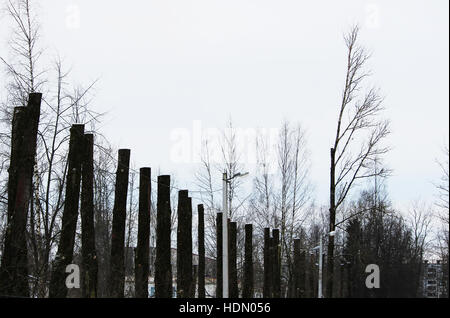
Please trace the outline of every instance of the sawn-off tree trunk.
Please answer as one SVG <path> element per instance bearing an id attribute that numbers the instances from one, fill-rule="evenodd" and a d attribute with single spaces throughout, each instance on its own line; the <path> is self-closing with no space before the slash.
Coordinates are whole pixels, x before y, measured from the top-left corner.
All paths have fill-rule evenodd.
<path id="1" fill-rule="evenodd" d="M 237 267 L 237 223 L 228 221 L 229 243 L 229 298 L 239 298 Z"/>
<path id="2" fill-rule="evenodd" d="M 253 298 L 254 283 L 253 270 L 253 228 L 252 224 L 245 224 L 245 249 L 244 272 L 244 280 L 243 293 L 242 298 Z"/>
<path id="3" fill-rule="evenodd" d="M 95 243 L 94 210 L 94 192 L 93 188 L 94 176 L 94 163 L 93 158 L 94 136 L 91 134 L 84 134 L 84 147 L 82 163 L 82 171 L 81 202 L 80 211 L 81 217 L 82 251 L 82 268 L 83 272 L 82 279 L 82 290 L 84 298 L 97 298 L 97 284 L 98 264 Z"/>
<path id="4" fill-rule="evenodd" d="M 272 269 L 271 246 L 271 241 L 270 228 L 264 228 L 264 276 L 263 293 L 263 297 L 266 298 L 270 298 L 272 295 Z"/>
<path id="5" fill-rule="evenodd" d="M 111 298 L 124 298 L 124 292 L 125 275 L 124 260 L 125 238 L 126 213 L 129 177 L 130 149 L 120 149 L 118 153 L 118 163 L 116 175 L 115 195 L 114 199 L 113 216 L 111 239 L 111 246 L 110 269 L 109 282 L 110 286 L 109 291 Z"/>
<path id="6" fill-rule="evenodd" d="M 178 207 L 177 212 L 178 216 L 177 237 L 177 298 L 188 298 L 192 294 L 190 293 L 192 278 L 192 215 L 190 205 L 192 204 L 190 199 L 188 196 L 188 190 L 180 190 L 178 193 Z"/>
<path id="7" fill-rule="evenodd" d="M 28 214 L 28 208 L 31 196 L 32 181 L 36 152 L 36 146 L 42 94 L 38 93 L 33 93 L 29 95 L 28 106 L 15 108 L 12 125 L 11 154 L 10 161 L 8 185 L 8 204 L 7 227 L 4 244 L 3 255 L 1 262 L 0 273 L 0 295 L 20 297 L 29 297 L 27 250 L 26 239 L 26 229 Z"/>
<path id="8" fill-rule="evenodd" d="M 280 245 L 280 233 L 279 229 L 272 229 L 272 256 L 273 264 L 272 262 L 273 274 L 273 283 L 272 298 L 281 298 L 281 279 L 280 248 L 279 243 Z"/>
<path id="9" fill-rule="evenodd" d="M 199 256 L 198 265 L 198 298 L 206 298 L 205 283 L 205 238 L 204 234 L 205 229 L 204 216 L 204 208 L 203 204 L 199 204 L 198 207 L 198 258 Z"/>
<path id="10" fill-rule="evenodd" d="M 222 259 L 223 255 L 223 240 L 222 213 L 218 212 L 216 218 L 216 249 L 217 253 L 216 260 L 216 298 L 223 298 L 223 263 Z"/>
<path id="11" fill-rule="evenodd" d="M 334 270 L 334 235 L 328 235 L 327 261 L 326 262 L 327 269 L 326 276 L 326 285 L 325 292 L 326 298 L 332 298 L 333 294 Z M 336 210 L 335 193 L 336 189 L 335 188 L 335 149 L 331 147 L 330 154 L 331 167 L 330 170 L 330 215 L 329 232 L 333 232 L 335 229 Z"/>
<path id="12" fill-rule="evenodd" d="M 157 211 L 157 236 L 156 249 L 155 272 L 155 298 L 172 298 L 172 292 L 173 288 L 172 283 L 171 252 L 171 217 L 170 194 L 170 176 L 158 176 Z"/>
<path id="13" fill-rule="evenodd" d="M 138 238 L 135 256 L 135 298 L 148 298 L 148 289 L 150 241 L 150 224 L 151 202 L 151 168 L 140 168 L 139 198 L 138 233 Z"/>
<path id="14" fill-rule="evenodd" d="M 72 263 L 79 206 L 80 194 L 81 171 L 84 147 L 84 125 L 80 124 L 72 125 L 70 132 L 68 163 L 68 167 L 65 200 L 61 228 L 61 232 L 56 257 L 54 261 L 49 289 L 49 298 L 66 298 L 68 289 L 65 283 L 66 279 L 66 266 Z"/>

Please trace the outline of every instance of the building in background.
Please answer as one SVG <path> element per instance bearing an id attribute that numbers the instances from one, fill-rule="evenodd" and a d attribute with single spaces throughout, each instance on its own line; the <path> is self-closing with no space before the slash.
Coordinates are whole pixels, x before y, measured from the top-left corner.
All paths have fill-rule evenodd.
<path id="1" fill-rule="evenodd" d="M 424 298 L 444 298 L 448 297 L 447 286 L 448 278 L 445 274 L 444 265 L 440 260 L 434 262 L 424 261 L 423 268 L 422 283 L 423 281 L 423 290 L 422 288 Z"/>

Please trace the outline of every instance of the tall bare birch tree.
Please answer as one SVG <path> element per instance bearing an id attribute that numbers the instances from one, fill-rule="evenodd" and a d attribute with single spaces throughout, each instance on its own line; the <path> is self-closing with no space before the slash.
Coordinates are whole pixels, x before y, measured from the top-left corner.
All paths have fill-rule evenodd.
<path id="1" fill-rule="evenodd" d="M 371 74 L 365 67 L 370 56 L 368 52 L 359 42 L 359 26 L 354 26 L 344 37 L 347 50 L 347 64 L 344 87 L 338 113 L 336 133 L 333 145 L 330 152 L 330 196 L 329 219 L 329 232 L 335 231 L 336 213 L 356 183 L 361 180 L 376 175 L 382 177 L 389 175 L 389 169 L 373 169 L 373 163 L 390 149 L 381 144 L 389 133 L 389 121 L 379 118 L 384 109 L 382 96 L 376 88 L 367 88 L 365 82 Z M 334 251 L 334 237 L 329 235 L 328 242 L 326 297 L 332 297 L 333 293 Z"/>

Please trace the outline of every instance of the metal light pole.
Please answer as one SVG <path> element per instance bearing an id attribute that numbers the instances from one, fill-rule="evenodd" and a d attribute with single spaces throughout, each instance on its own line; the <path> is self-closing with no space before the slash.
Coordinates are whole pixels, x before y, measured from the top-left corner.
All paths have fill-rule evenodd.
<path id="1" fill-rule="evenodd" d="M 228 179 L 226 170 L 223 174 L 223 208 L 222 219 L 222 234 L 223 238 L 222 239 L 223 247 L 222 249 L 223 253 L 222 257 L 223 267 L 223 276 L 222 280 L 223 284 L 223 298 L 229 298 L 229 289 L 228 283 L 229 279 L 228 272 Z"/>
<path id="2" fill-rule="evenodd" d="M 243 177 L 249 174 L 247 173 L 237 173 L 229 179 L 226 170 L 223 174 L 223 203 L 222 226 L 223 252 L 222 256 L 223 268 L 223 298 L 229 298 L 229 271 L 228 264 L 229 266 L 228 255 L 228 217 L 229 213 L 228 198 L 228 183 L 233 179 L 237 177 Z"/>
<path id="3" fill-rule="evenodd" d="M 322 285 L 323 266 L 323 241 L 321 236 L 320 240 L 319 251 L 319 268 L 318 287 L 318 298 L 323 298 Z"/>
<path id="4" fill-rule="evenodd" d="M 320 242 L 318 247 L 317 245 L 314 249 L 315 250 L 319 249 L 319 266 L 318 285 L 318 298 L 323 298 L 323 282 L 322 284 L 323 278 L 323 237 L 321 234 L 320 238 Z M 328 233 L 328 236 L 332 237 L 335 236 L 335 231 L 333 231 Z"/>

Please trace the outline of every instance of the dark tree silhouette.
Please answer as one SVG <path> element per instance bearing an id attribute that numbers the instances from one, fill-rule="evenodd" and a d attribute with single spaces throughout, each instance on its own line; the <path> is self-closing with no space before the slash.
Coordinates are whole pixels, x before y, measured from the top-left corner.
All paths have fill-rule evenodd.
<path id="1" fill-rule="evenodd" d="M 95 242 L 94 211 L 94 190 L 93 186 L 94 178 L 94 167 L 93 158 L 94 136 L 91 134 L 84 134 L 84 146 L 82 166 L 82 179 L 81 202 L 80 212 L 81 216 L 82 246 L 83 276 L 83 284 L 82 288 L 83 292 L 83 297 L 88 298 L 97 298 L 97 282 L 98 266 Z"/>
<path id="2" fill-rule="evenodd" d="M 26 235 L 26 228 L 28 216 L 28 209 L 31 196 L 32 180 L 36 151 L 36 145 L 42 95 L 39 93 L 33 93 L 29 95 L 27 107 L 20 107 L 15 109 L 12 128 L 11 158 L 10 162 L 8 186 L 8 204 L 7 227 L 2 261 L 0 269 L 0 294 L 15 296 L 29 296 L 28 275 L 28 265 Z"/>
<path id="3" fill-rule="evenodd" d="M 82 170 L 82 163 L 84 147 L 84 125 L 77 124 L 72 126 L 71 130 L 69 146 L 68 169 L 65 200 L 61 231 L 57 254 L 53 266 L 49 291 L 49 297 L 54 298 L 65 298 L 67 295 L 67 288 L 65 284 L 66 272 L 66 266 L 72 263 L 78 214 L 80 195 L 80 186 Z"/>
<path id="4" fill-rule="evenodd" d="M 172 279 L 171 256 L 171 215 L 170 192 L 170 176 L 158 176 L 157 208 L 157 226 L 155 272 L 155 297 L 160 298 L 172 298 Z"/>
<path id="5" fill-rule="evenodd" d="M 381 145 L 382 141 L 389 135 L 389 121 L 378 119 L 379 116 L 384 109 L 382 105 L 383 99 L 376 88 L 372 88 L 362 95 L 363 81 L 371 74 L 363 68 L 370 56 L 364 47 L 359 44 L 358 39 L 359 28 L 355 25 L 345 37 L 345 42 L 347 49 L 347 68 L 344 87 L 338 116 L 336 134 L 330 154 L 330 196 L 329 219 L 329 233 L 336 230 L 336 216 L 338 209 L 343 203 L 354 184 L 361 180 L 375 176 L 386 177 L 389 173 L 388 169 L 373 170 L 373 165 L 381 155 L 385 154 L 389 149 Z M 334 268 L 334 236 L 330 236 L 328 240 L 326 297 L 331 298 L 333 294 Z M 356 147 L 360 147 L 354 153 Z"/>
<path id="6" fill-rule="evenodd" d="M 150 224 L 151 202 L 151 168 L 140 168 L 139 200 L 138 233 L 138 240 L 136 249 L 135 272 L 135 296 L 139 298 L 148 298 L 148 286 L 150 247 Z"/>
<path id="7" fill-rule="evenodd" d="M 129 174 L 130 156 L 130 149 L 120 149 L 118 155 L 118 162 L 116 176 L 115 195 L 114 200 L 111 240 L 110 274 L 109 279 L 110 288 L 109 292 L 111 297 L 116 298 L 124 298 L 125 267 L 124 258 L 125 236 L 125 229 L 127 201 Z"/>

